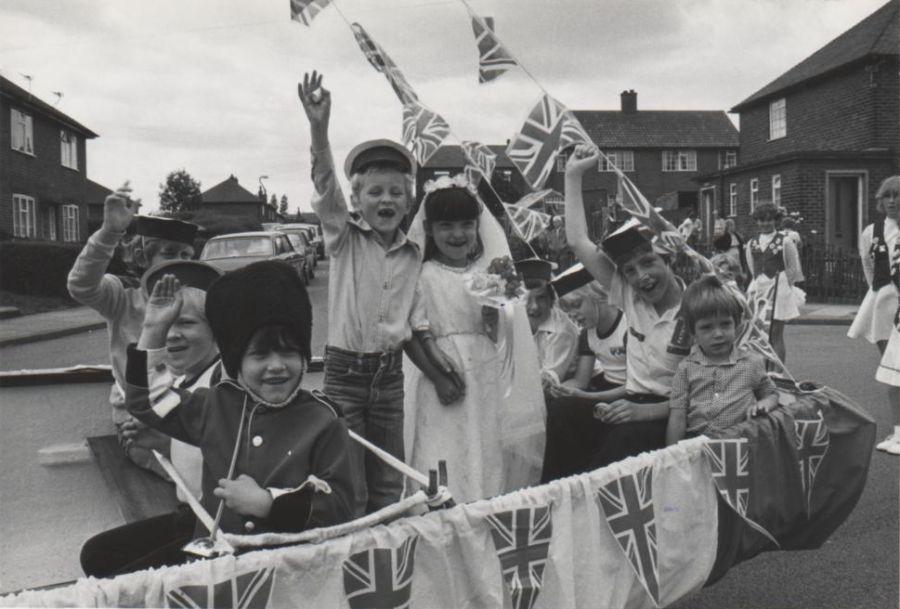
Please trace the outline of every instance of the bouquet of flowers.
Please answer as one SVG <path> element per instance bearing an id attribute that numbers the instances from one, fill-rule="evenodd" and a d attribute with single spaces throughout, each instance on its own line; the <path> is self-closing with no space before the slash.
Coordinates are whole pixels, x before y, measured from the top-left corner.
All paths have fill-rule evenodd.
<path id="1" fill-rule="evenodd" d="M 481 304 L 497 308 L 523 301 L 525 297 L 525 288 L 509 255 L 493 259 L 485 272 L 472 272 L 466 279 L 466 288 Z"/>

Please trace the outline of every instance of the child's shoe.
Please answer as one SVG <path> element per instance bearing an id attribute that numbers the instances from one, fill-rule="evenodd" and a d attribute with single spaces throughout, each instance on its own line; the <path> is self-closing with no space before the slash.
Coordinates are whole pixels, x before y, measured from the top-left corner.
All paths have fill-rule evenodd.
<path id="1" fill-rule="evenodd" d="M 900 438 L 895 437 L 894 442 L 884 450 L 889 454 L 900 456 Z"/>
<path id="2" fill-rule="evenodd" d="M 876 450 L 879 450 L 894 454 L 900 455 L 900 438 L 896 435 L 892 434 L 883 441 L 879 443 L 875 446 Z"/>

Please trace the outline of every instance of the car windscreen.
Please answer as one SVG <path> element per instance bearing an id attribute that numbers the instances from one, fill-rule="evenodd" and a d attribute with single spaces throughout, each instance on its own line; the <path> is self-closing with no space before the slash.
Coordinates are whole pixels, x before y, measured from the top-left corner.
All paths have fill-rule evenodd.
<path id="1" fill-rule="evenodd" d="M 222 258 L 250 256 L 271 256 L 273 252 L 273 248 L 271 240 L 266 237 L 245 237 L 239 238 L 212 240 L 206 243 L 201 256 L 202 260 Z"/>

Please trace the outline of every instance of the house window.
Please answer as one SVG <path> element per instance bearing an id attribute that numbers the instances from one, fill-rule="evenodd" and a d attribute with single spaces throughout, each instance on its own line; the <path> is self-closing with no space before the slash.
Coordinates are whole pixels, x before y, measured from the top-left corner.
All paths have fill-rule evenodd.
<path id="1" fill-rule="evenodd" d="M 609 172 L 614 171 L 613 166 L 617 167 L 620 171 L 634 171 L 634 154 L 632 150 L 604 151 L 605 157 L 601 156 L 599 163 L 600 172 Z"/>
<path id="2" fill-rule="evenodd" d="M 724 163 L 722 167 L 724 169 L 733 167 L 737 165 L 737 151 L 726 151 L 724 154 Z"/>
<path id="3" fill-rule="evenodd" d="M 758 202 L 759 181 L 756 177 L 750 180 L 750 211 L 753 212 Z"/>
<path id="4" fill-rule="evenodd" d="M 786 136 L 786 100 L 782 98 L 770 103 L 769 114 L 769 127 L 770 131 L 769 138 L 771 140 L 780 138 Z"/>
<path id="5" fill-rule="evenodd" d="M 77 147 L 77 136 L 73 133 L 67 130 L 60 130 L 61 164 L 66 167 L 76 170 L 78 170 Z"/>
<path id="6" fill-rule="evenodd" d="M 776 174 L 772 176 L 772 181 L 771 185 L 772 193 L 772 203 L 777 207 L 781 207 L 781 176 Z"/>
<path id="7" fill-rule="evenodd" d="M 35 210 L 35 200 L 31 197 L 23 195 L 13 194 L 13 234 L 15 237 L 28 238 L 37 238 L 37 232 Z"/>
<path id="8" fill-rule="evenodd" d="M 45 234 L 46 238 L 53 241 L 57 240 L 57 216 L 55 207 L 48 207 L 46 210 L 46 230 Z"/>
<path id="9" fill-rule="evenodd" d="M 61 208 L 62 212 L 63 228 L 63 241 L 68 242 L 77 242 L 79 239 L 79 207 L 76 205 L 63 205 Z"/>
<path id="10" fill-rule="evenodd" d="M 729 187 L 729 216 L 733 217 L 737 217 L 737 202 L 738 198 L 737 191 L 737 183 L 731 183 Z"/>
<path id="11" fill-rule="evenodd" d="M 32 117 L 15 109 L 11 109 L 11 147 L 15 150 L 32 155 L 34 154 L 33 147 L 33 130 Z"/>
<path id="12" fill-rule="evenodd" d="M 672 172 L 697 171 L 696 156 L 696 151 L 692 150 L 665 150 L 662 154 L 662 168 L 664 172 Z"/>

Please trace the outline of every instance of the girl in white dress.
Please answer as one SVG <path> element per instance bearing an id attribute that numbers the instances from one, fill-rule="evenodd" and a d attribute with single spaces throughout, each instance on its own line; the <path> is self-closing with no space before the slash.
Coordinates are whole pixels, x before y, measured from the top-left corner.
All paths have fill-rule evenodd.
<path id="1" fill-rule="evenodd" d="M 863 301 L 848 335 L 852 337 L 861 336 L 877 345 L 882 354 L 882 359 L 876 374 L 876 379 L 888 385 L 888 395 L 893 425 L 892 433 L 883 441 L 876 445 L 876 449 L 900 456 L 900 332 L 898 315 L 900 282 L 900 240 L 898 236 L 898 220 L 900 216 L 900 174 L 884 179 L 876 194 L 878 210 L 886 214 L 881 227 L 878 222 L 865 228 L 861 237 L 860 251 L 864 272 L 870 288 Z"/>
<path id="2" fill-rule="evenodd" d="M 421 472 L 436 468 L 439 459 L 448 461 L 448 486 L 456 501 L 465 502 L 501 494 L 539 482 L 544 439 L 544 408 L 536 353 L 522 306 L 514 305 L 512 315 L 490 315 L 464 285 L 472 272 L 484 272 L 493 258 L 510 254 L 502 230 L 461 176 L 425 186 L 427 194 L 409 231 L 409 238 L 424 245 L 424 260 L 417 289 L 424 306 L 425 319 L 413 319 L 413 330 L 434 341 L 452 361 L 465 386 L 465 393 L 458 401 L 444 406 L 433 382 L 407 361 L 404 370 L 405 379 L 404 428 L 408 463 Z M 507 364 L 506 349 L 513 349 L 514 382 L 504 381 Z"/>
<path id="3" fill-rule="evenodd" d="M 758 236 L 751 239 L 746 245 L 748 266 L 752 279 L 747 290 L 747 297 L 755 302 L 765 302 L 764 306 L 771 316 L 769 341 L 783 363 L 786 359 L 786 351 L 783 334 L 785 321 L 795 318 L 800 315 L 799 307 L 805 303 L 805 293 L 794 284 L 804 280 L 798 252 L 795 243 L 775 228 L 779 219 L 779 211 L 772 203 L 759 203 L 752 214 L 759 230 Z"/>

